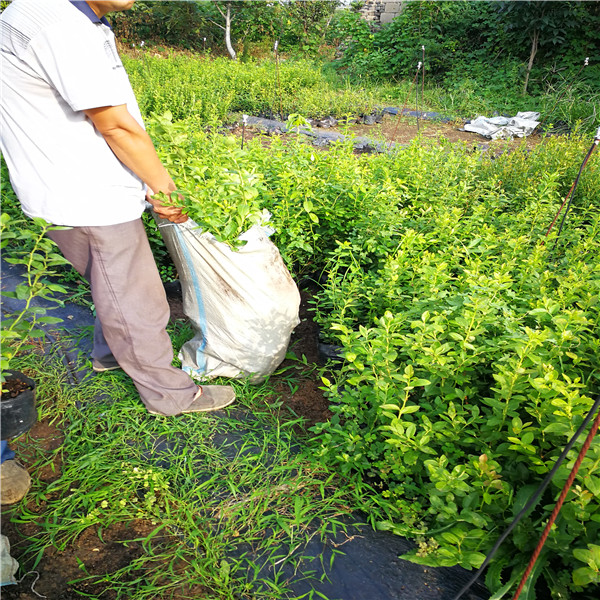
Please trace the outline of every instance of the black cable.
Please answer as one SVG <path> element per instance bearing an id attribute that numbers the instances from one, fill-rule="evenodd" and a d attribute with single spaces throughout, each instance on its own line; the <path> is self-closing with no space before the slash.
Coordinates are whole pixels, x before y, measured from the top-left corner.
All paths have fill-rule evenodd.
<path id="1" fill-rule="evenodd" d="M 547 475 L 531 498 L 513 520 L 505 531 L 497 541 L 478 570 L 453 599 L 454 600 L 459 600 L 462 596 L 477 580 L 491 560 L 494 555 L 502 543 L 522 518 L 534 505 L 551 480 L 573 446 L 577 439 L 600 407 L 600 394 L 582 423 L 564 449 L 552 469 Z"/>
<path id="2" fill-rule="evenodd" d="M 568 199 L 571 198 L 576 186 L 578 183 L 581 173 L 593 151 L 600 141 L 600 127 L 595 136 L 594 141 L 583 162 L 581 166 L 577 177 L 566 196 L 563 202 L 559 208 L 552 222 L 548 228 L 546 232 L 545 237 L 547 237 L 554 226 L 556 221 Z M 564 217 L 563 220 L 564 223 Z"/>
<path id="3" fill-rule="evenodd" d="M 586 156 L 580 167 L 579 171 L 572 188 L 567 206 L 564 213 L 562 218 L 554 245 L 552 249 L 553 251 L 555 249 L 558 243 L 566 218 L 571 206 L 573 197 L 583 170 L 594 149 L 595 149 L 598 144 L 598 139 L 595 139 Z"/>

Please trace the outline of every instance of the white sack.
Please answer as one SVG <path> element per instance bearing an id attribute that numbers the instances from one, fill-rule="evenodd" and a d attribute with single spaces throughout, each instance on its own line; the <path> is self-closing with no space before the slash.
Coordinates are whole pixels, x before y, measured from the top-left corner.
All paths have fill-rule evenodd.
<path id="1" fill-rule="evenodd" d="M 239 237 L 248 242 L 238 250 L 232 250 L 227 244 L 217 241 L 212 234 L 202 231 L 191 219 L 182 224 L 174 225 L 162 220 L 160 230 L 179 274 L 183 293 L 183 308 L 196 333 L 192 339 L 184 344 L 179 355 L 183 370 L 196 379 L 203 380 L 219 377 L 240 378 L 251 376 L 251 381 L 259 382 L 274 371 L 284 360 L 292 332 L 299 323 L 300 293 L 276 247 L 268 238 L 268 229 L 255 225 Z"/>
<path id="2" fill-rule="evenodd" d="M 539 123 L 540 112 L 520 112 L 512 118 L 504 117 L 498 117 L 488 118 L 480 116 L 464 126 L 464 130 L 477 133 L 492 139 L 510 139 L 514 137 L 524 137 L 530 135 Z"/>

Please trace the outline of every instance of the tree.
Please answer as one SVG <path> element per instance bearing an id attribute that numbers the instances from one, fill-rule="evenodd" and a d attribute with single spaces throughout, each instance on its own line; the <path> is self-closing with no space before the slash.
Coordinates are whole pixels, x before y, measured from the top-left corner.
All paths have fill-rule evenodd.
<path id="1" fill-rule="evenodd" d="M 237 56 L 236 52 L 231 43 L 231 33 L 232 11 L 231 13 L 232 4 L 231 0 L 224 2 L 214 2 L 214 6 L 224 20 L 224 24 L 211 20 L 210 21 L 218 27 L 224 30 L 225 42 L 228 51 L 232 59 L 236 60 Z"/>
<path id="2" fill-rule="evenodd" d="M 308 38 L 314 30 L 321 28 L 321 24 L 325 21 L 325 30 L 329 24 L 339 4 L 337 0 L 333 1 L 329 0 L 292 0 L 287 5 L 287 11 L 291 20 L 295 20 L 299 24 L 302 29 L 304 41 Z"/>
<path id="3" fill-rule="evenodd" d="M 116 35 L 119 39 L 133 42 L 148 41 L 175 46 L 182 46 L 188 48 L 199 48 L 203 45 L 198 43 L 203 22 L 200 12 L 195 2 L 191 1 L 179 2 L 156 2 L 137 0 L 131 10 L 111 13 L 109 19 Z"/>
<path id="4" fill-rule="evenodd" d="M 508 1 L 499 3 L 499 8 L 508 42 L 518 46 L 529 44 L 529 56 L 523 90 L 524 96 L 527 92 L 530 75 L 538 50 L 545 46 L 554 46 L 565 41 L 568 32 L 576 23 L 576 19 L 573 18 L 578 2 L 557 2 L 542 0 Z"/>
<path id="5" fill-rule="evenodd" d="M 205 20 L 223 31 L 225 45 L 230 56 L 233 60 L 237 60 L 237 53 L 231 38 L 236 34 L 246 34 L 251 23 L 263 19 L 266 13 L 271 14 L 274 8 L 273 4 L 264 0 L 201 0 L 196 3 L 201 11 Z"/>

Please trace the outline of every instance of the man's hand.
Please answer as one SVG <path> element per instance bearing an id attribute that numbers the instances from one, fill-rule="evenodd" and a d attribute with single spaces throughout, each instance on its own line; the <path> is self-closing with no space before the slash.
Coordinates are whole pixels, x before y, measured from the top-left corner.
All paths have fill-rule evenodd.
<path id="1" fill-rule="evenodd" d="M 158 197 L 154 196 L 150 190 L 146 193 L 146 199 L 152 206 L 155 213 L 160 217 L 168 220 L 174 223 L 182 223 L 188 220 L 188 216 L 182 213 L 182 209 L 180 207 L 165 205 Z"/>

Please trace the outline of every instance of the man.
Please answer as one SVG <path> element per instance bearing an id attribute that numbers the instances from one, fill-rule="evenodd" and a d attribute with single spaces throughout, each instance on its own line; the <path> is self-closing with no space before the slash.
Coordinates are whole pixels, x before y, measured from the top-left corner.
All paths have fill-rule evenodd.
<path id="1" fill-rule="evenodd" d="M 92 356 L 94 370 L 99 372 L 121 367 L 132 379 L 149 413 L 167 415 L 220 409 L 232 403 L 236 394 L 230 386 L 197 386 L 187 374 L 171 365 L 173 357 L 172 343 L 165 329 L 169 318 L 169 307 L 141 219 L 146 197 L 158 215 L 178 224 L 188 219 L 180 209 L 153 199 L 158 192 L 175 192 L 175 184 L 160 161 L 145 129 L 131 86 L 117 52 L 113 34 L 105 17 L 109 11 L 130 9 L 134 0 L 83 1 L 55 0 L 13 0 L 0 17 L 1 84 L 0 147 L 9 169 L 10 180 L 26 214 L 68 229 L 52 231 L 50 235 L 73 266 L 89 280 L 97 315 Z"/>

